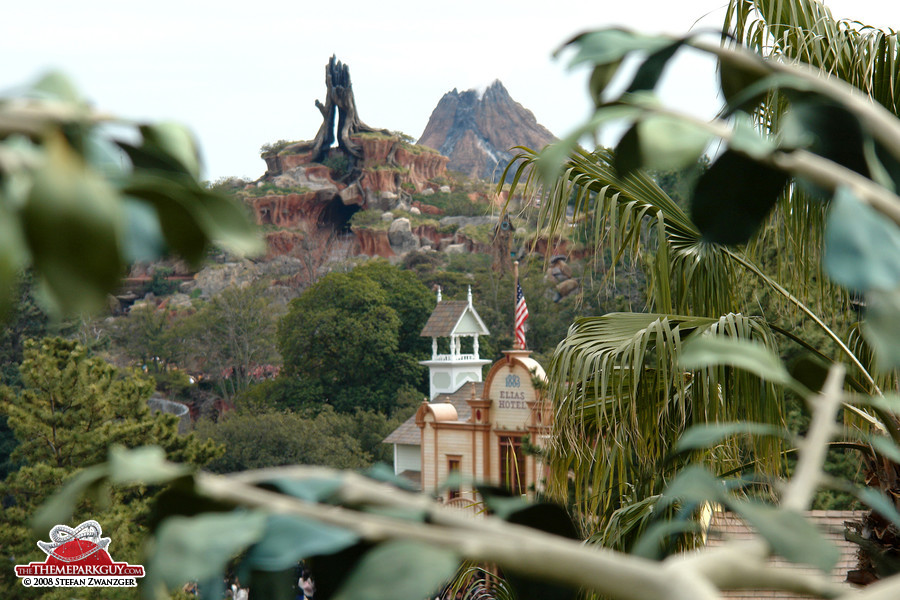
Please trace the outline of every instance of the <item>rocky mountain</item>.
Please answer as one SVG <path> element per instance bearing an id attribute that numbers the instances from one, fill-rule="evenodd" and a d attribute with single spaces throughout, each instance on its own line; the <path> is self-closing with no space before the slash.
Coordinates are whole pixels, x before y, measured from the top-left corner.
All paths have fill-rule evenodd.
<path id="1" fill-rule="evenodd" d="M 539 149 L 556 140 L 555 136 L 536 121 L 533 113 L 514 100 L 500 81 L 496 80 L 482 93 L 476 90 L 468 90 L 460 92 L 455 89 L 443 96 L 432 113 L 418 144 L 435 149 L 450 159 L 447 168 L 470 176 L 496 181 L 514 155 L 510 149 L 518 145 Z"/>

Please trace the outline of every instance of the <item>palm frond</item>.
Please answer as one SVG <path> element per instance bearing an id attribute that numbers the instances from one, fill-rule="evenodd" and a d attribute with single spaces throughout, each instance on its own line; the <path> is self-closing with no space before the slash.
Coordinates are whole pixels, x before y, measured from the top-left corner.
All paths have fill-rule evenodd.
<path id="1" fill-rule="evenodd" d="M 853 22 L 835 20 L 827 6 L 817 0 L 730 0 L 723 29 L 733 35 L 735 42 L 744 44 L 766 57 L 786 57 L 812 65 L 853 85 L 895 114 L 900 110 L 900 83 L 897 76 L 900 60 L 897 32 L 876 29 Z M 830 307 L 824 311 L 835 314 L 831 307 L 846 303 L 848 296 L 821 273 L 822 236 L 827 205 L 796 186 L 783 196 L 768 222 L 747 252 L 758 262 L 764 260 L 763 252 L 774 245 L 783 253 L 773 262 L 778 280 L 788 283 L 795 294 L 809 304 Z M 787 105 L 779 93 L 772 93 L 758 111 L 757 116 L 762 128 L 776 132 Z"/>
<path id="2" fill-rule="evenodd" d="M 900 113 L 900 82 L 898 76 L 900 61 L 899 34 L 891 29 L 886 31 L 854 22 L 835 19 L 825 4 L 817 0 L 730 0 L 724 28 L 733 35 L 735 40 L 767 56 L 778 55 L 808 63 L 853 85 L 895 114 Z"/>
<path id="3" fill-rule="evenodd" d="M 592 243 L 598 250 L 609 249 L 613 257 L 613 265 L 623 259 L 643 263 L 648 274 L 652 309 L 662 312 L 716 316 L 732 310 L 736 304 L 734 267 L 720 247 L 703 241 L 700 233 L 687 214 L 645 173 L 635 173 L 623 178 L 619 177 L 613 165 L 614 156 L 609 149 L 602 148 L 592 152 L 577 147 L 564 166 L 562 174 L 555 182 L 542 187 L 534 167 L 542 159 L 538 153 L 523 148 L 511 164 L 516 164 L 516 175 L 509 196 L 518 191 L 526 197 L 540 197 L 537 213 L 538 227 L 554 235 L 567 225 L 566 211 L 571 200 L 575 221 L 586 220 L 591 230 Z M 515 189 L 526 173 L 525 184 L 521 190 Z"/>
<path id="4" fill-rule="evenodd" d="M 720 335 L 753 340 L 774 348 L 773 336 L 761 320 L 731 313 L 718 318 L 638 313 L 611 313 L 604 316 L 578 319 L 557 349 L 550 366 L 550 393 L 555 409 L 554 432 L 547 458 L 551 468 L 550 492 L 564 496 L 571 479 L 585 531 L 588 535 L 603 527 L 607 518 L 630 498 L 640 499 L 660 492 L 666 480 L 682 462 L 672 460 L 665 469 L 660 467 L 672 454 L 671 444 L 690 424 L 741 420 L 781 424 L 781 391 L 749 374 L 722 366 L 690 372 L 679 367 L 682 344 L 690 334 Z M 734 441 L 690 458 L 718 461 L 719 467 L 744 463 L 749 453 L 777 472 L 781 448 L 778 440 L 762 439 L 745 444 Z"/>

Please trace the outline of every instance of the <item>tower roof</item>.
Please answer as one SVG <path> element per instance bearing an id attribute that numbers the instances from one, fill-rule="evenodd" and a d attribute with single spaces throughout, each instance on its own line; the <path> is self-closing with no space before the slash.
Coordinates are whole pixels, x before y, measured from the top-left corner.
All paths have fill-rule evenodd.
<path id="1" fill-rule="evenodd" d="M 489 331 L 472 305 L 471 290 L 469 290 L 468 301 L 441 301 L 438 295 L 439 300 L 434 310 L 425 325 L 420 335 L 424 337 L 447 337 L 451 335 L 489 335 Z"/>

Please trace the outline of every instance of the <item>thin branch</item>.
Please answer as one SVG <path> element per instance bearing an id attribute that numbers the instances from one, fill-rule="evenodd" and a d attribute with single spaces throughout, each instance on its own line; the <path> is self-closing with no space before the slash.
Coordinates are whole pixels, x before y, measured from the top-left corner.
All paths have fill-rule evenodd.
<path id="1" fill-rule="evenodd" d="M 686 569 L 707 580 L 721 590 L 747 590 L 774 589 L 787 591 L 802 595 L 810 595 L 825 598 L 837 598 L 848 592 L 846 587 L 835 583 L 817 573 L 800 571 L 792 568 L 777 567 L 768 561 L 770 550 L 764 539 L 758 538 L 750 540 L 736 540 L 720 546 L 682 555 L 676 555 L 664 561 L 667 569 L 677 570 Z"/>
<path id="2" fill-rule="evenodd" d="M 842 80 L 803 62 L 784 60 L 762 60 L 758 54 L 692 38 L 688 43 L 699 50 L 716 55 L 720 60 L 727 61 L 744 69 L 765 76 L 773 72 L 799 78 L 815 89 L 833 98 L 838 98 L 852 112 L 861 118 L 864 127 L 895 156 L 900 156 L 900 123 L 895 115 L 860 90 Z"/>
<path id="3" fill-rule="evenodd" d="M 424 495 L 405 492 L 356 474 L 317 467 L 296 466 L 247 472 L 224 476 L 202 473 L 197 476 L 197 490 L 213 498 L 274 512 L 297 515 L 348 529 L 373 543 L 396 538 L 418 541 L 451 549 L 466 559 L 497 564 L 504 569 L 577 588 L 585 587 L 609 597 L 624 600 L 668 599 L 707 600 L 719 599 L 719 589 L 777 589 L 826 598 L 837 598 L 848 591 L 821 575 L 802 572 L 790 567 L 776 567 L 766 562 L 770 550 L 762 540 L 729 542 L 722 546 L 671 557 L 660 563 L 607 550 L 513 524 L 491 517 L 476 519 L 444 506 Z M 259 488 L 254 485 L 278 479 L 329 479 L 337 482 L 333 500 L 345 503 L 390 506 L 426 512 L 426 522 L 418 522 L 351 510 L 340 506 L 317 504 Z M 818 435 L 813 443 L 821 443 Z"/>
<path id="4" fill-rule="evenodd" d="M 843 398 L 843 384 L 845 369 L 842 363 L 834 363 L 830 369 L 821 393 L 814 397 L 816 402 L 810 402 L 813 414 L 808 433 L 801 443 L 798 461 L 792 479 L 788 482 L 780 506 L 790 510 L 803 511 L 808 509 L 820 481 L 829 441 L 838 432 L 835 418 Z"/>
<path id="5" fill-rule="evenodd" d="M 793 304 L 802 312 L 816 323 L 838 346 L 841 350 L 860 371 L 879 396 L 884 395 L 874 379 L 861 363 L 858 358 L 831 328 L 798 298 L 778 283 L 761 271 L 757 266 L 726 247 L 722 247 L 725 255 L 737 262 L 759 277 L 767 284 Z"/>
<path id="6" fill-rule="evenodd" d="M 470 528 L 463 529 L 391 518 L 334 506 L 309 503 L 281 494 L 254 487 L 230 477 L 201 473 L 196 476 L 197 490 L 212 498 L 279 513 L 298 515 L 351 530 L 366 540 L 376 542 L 397 538 L 419 541 L 453 550 L 462 557 L 478 561 L 491 562 L 511 571 L 520 572 L 528 576 L 578 587 L 588 587 L 612 598 L 623 600 L 643 600 L 653 598 L 679 600 L 712 600 L 718 597 L 716 590 L 706 581 L 694 578 L 688 573 L 666 573 L 661 570 L 658 563 L 599 548 L 587 549 L 581 542 L 507 523 L 490 517 L 470 522 L 477 526 L 477 534 Z M 403 495 L 391 489 L 392 494 Z"/>

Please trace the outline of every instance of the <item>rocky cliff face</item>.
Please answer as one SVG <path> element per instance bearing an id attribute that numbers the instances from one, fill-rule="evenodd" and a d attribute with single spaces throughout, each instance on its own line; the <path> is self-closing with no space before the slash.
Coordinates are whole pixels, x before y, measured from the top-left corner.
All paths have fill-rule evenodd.
<path id="1" fill-rule="evenodd" d="M 496 181 L 514 155 L 509 149 L 521 145 L 537 150 L 556 140 L 553 134 L 537 122 L 533 114 L 512 98 L 500 81 L 496 81 L 482 94 L 475 90 L 459 92 L 455 89 L 444 95 L 433 112 L 418 144 L 435 149 L 450 159 L 447 168 L 475 177 Z"/>

